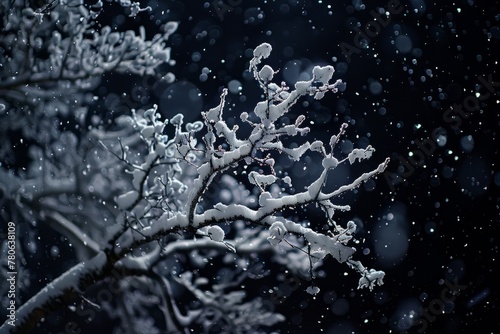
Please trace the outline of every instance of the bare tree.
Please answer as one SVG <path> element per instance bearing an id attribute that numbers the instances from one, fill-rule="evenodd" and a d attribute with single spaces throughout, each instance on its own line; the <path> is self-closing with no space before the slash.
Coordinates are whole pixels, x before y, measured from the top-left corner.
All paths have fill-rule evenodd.
<path id="1" fill-rule="evenodd" d="M 53 124 L 60 114 L 86 113 L 91 104 L 86 99 L 105 71 L 121 71 L 144 75 L 170 59 L 165 41 L 175 28 L 175 23 L 166 23 L 163 33 L 149 41 L 133 32 L 117 33 L 106 27 L 99 30 L 93 25 L 101 7 L 99 3 L 90 11 L 79 1 L 52 1 L 36 9 L 24 7 L 24 2 L 15 1 L 0 5 L 5 25 L 0 42 L 2 68 L 0 85 L 3 127 L 17 126 L 16 120 L 23 119 L 19 127 L 29 129 L 24 136 L 40 143 L 29 147 L 31 160 L 25 171 L 0 170 L 3 216 L 6 221 L 34 221 L 49 226 L 69 240 L 75 251 L 74 266 L 52 281 L 18 308 L 14 328 L 6 320 L 0 331 L 25 332 L 54 311 L 68 306 L 76 314 L 92 318 L 102 309 L 112 317 L 121 319 L 121 331 L 158 333 L 158 327 L 174 333 L 197 327 L 208 333 L 215 324 L 224 332 L 257 333 L 284 320 L 281 314 L 264 309 L 262 300 L 248 295 L 241 286 L 245 279 L 263 268 L 254 258 L 262 254 L 311 283 L 306 291 L 316 295 L 315 271 L 328 255 L 360 273 L 358 288 L 372 288 L 383 283 L 384 272 L 366 268 L 354 258 L 355 249 L 350 244 L 357 227 L 353 220 L 341 225 L 334 220 L 334 211 L 350 211 L 350 206 L 336 204 L 336 199 L 385 170 L 388 160 L 339 187 L 329 188 L 327 181 L 337 166 L 371 158 L 374 148 L 354 149 L 344 158 L 337 154 L 336 146 L 347 130 L 345 123 L 328 142 L 299 140 L 311 130 L 303 124 L 307 116 L 299 115 L 292 122 L 284 120 L 291 109 L 300 109 L 297 102 L 309 96 L 320 101 L 326 93 L 337 93 L 342 80 L 331 81 L 335 70 L 332 66 L 314 67 L 311 80 L 297 82 L 292 87 L 272 82 L 277 71 L 261 62 L 271 54 L 271 45 L 264 43 L 255 48 L 249 69 L 264 94 L 252 112 L 241 112 L 239 124 L 230 127 L 225 120 L 227 90 L 222 91 L 219 105 L 201 114 L 200 121 L 185 124 L 181 113 L 165 120 L 155 107 L 135 110 L 114 119 L 112 126 L 94 125 L 76 133 Z M 278 168 L 276 161 L 284 157 L 296 163 L 305 155 L 317 156 L 322 167 L 315 180 L 305 190 L 295 189 L 293 179 Z M 307 218 L 307 207 L 316 207 L 323 211 L 328 230 L 317 231 Z M 214 263 L 228 268 L 226 277 L 210 278 L 202 275 Z M 148 310 L 154 304 L 163 313 L 162 324 L 149 314 Z M 25 275 L 22 263 L 23 254 L 18 254 L 20 275 Z M 140 9 L 137 4 L 124 3 L 136 14 Z M 14 152 L 12 143 L 4 152 L 6 159 Z M 193 299 L 192 303 L 178 303 L 182 294 L 182 300 Z M 296 217 L 295 210 L 303 213 L 299 221 Z"/>

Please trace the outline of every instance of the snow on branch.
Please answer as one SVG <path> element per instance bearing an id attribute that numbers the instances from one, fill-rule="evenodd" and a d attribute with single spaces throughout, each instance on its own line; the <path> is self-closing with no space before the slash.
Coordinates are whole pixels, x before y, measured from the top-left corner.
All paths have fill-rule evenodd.
<path id="1" fill-rule="evenodd" d="M 221 254 L 230 254 L 235 267 L 244 269 L 251 264 L 251 254 L 273 251 L 273 260 L 312 280 L 327 254 L 361 274 L 357 288 L 372 288 L 383 283 L 384 272 L 366 268 L 354 258 L 356 249 L 350 244 L 356 233 L 356 224 L 352 221 L 342 224 L 333 221 L 335 210 L 350 211 L 350 206 L 335 203 L 339 196 L 358 187 L 364 182 L 384 172 L 388 162 L 387 158 L 375 168 L 335 188 L 329 185 L 328 178 L 340 164 L 363 163 L 374 155 L 373 147 L 357 148 L 345 156 L 338 156 L 335 146 L 346 133 L 347 124 L 341 124 L 339 132 L 327 141 L 307 141 L 308 127 L 303 125 L 308 113 L 301 113 L 290 125 L 280 121 L 293 108 L 300 109 L 299 99 L 310 98 L 320 100 L 327 94 L 337 93 L 342 81 L 334 78 L 333 66 L 313 67 L 311 80 L 297 82 L 291 87 L 284 83 L 273 83 L 278 71 L 263 63 L 271 54 L 272 47 L 265 42 L 255 49 L 249 68 L 263 93 L 263 100 L 258 102 L 252 112 L 241 112 L 240 123 L 230 127 L 225 120 L 227 90 L 223 89 L 217 106 L 201 114 L 201 120 L 186 124 L 181 113 L 164 120 L 156 105 L 146 110 L 133 110 L 129 118 L 116 120 L 120 136 L 112 135 L 103 130 L 90 134 L 99 150 L 98 162 L 106 164 L 107 175 L 117 175 L 122 186 L 106 193 L 106 199 L 113 202 L 113 216 L 101 237 L 104 241 L 97 244 L 83 237 L 77 240 L 97 255 L 88 261 L 75 266 L 22 306 L 19 311 L 20 325 L 35 318 L 34 310 L 48 308 L 52 291 L 66 291 L 79 281 L 68 281 L 67 277 L 100 276 L 103 270 L 122 269 L 152 277 L 162 285 L 163 301 L 170 304 L 171 315 L 186 327 L 195 322 L 208 327 L 208 319 L 219 319 L 235 326 L 247 326 L 248 332 L 263 326 L 271 326 L 284 319 L 280 314 L 260 311 L 243 315 L 244 310 L 262 308 L 260 299 L 248 300 L 244 291 L 237 290 L 241 284 L 216 283 L 209 289 L 200 289 L 208 280 L 202 277 L 195 279 L 194 273 Z M 318 156 L 321 161 L 319 173 L 304 190 L 293 190 L 294 177 L 274 168 L 281 157 L 297 162 L 306 156 Z M 182 284 L 198 301 L 198 310 L 189 310 L 187 316 L 181 315 L 170 294 L 169 284 Z M 94 41 L 113 40 L 118 50 L 135 39 L 132 35 L 114 35 L 109 31 L 103 31 Z M 306 209 L 310 205 L 323 211 L 325 225 L 330 226 L 329 231 L 319 230 L 317 224 L 311 224 Z M 73 236 L 80 234 L 79 230 L 60 215 L 45 214 Z M 179 261 L 180 267 L 165 273 L 161 268 L 178 253 L 190 253 Z M 155 39 L 149 45 L 142 44 L 148 54 L 154 53 Z M 313 282 L 306 291 L 316 295 L 320 290 Z M 98 188 L 101 178 L 94 174 L 91 184 Z M 235 280 L 245 279 L 245 274 L 235 269 Z M 136 56 L 130 56 L 131 67 L 142 52 L 139 47 Z M 289 213 L 295 210 L 300 212 L 300 221 Z M 289 190 L 275 191 L 286 186 Z"/>
<path id="2" fill-rule="evenodd" d="M 305 134 L 309 129 L 300 127 L 306 116 L 299 116 L 293 125 L 283 125 L 277 121 L 293 107 L 301 96 L 311 95 L 318 99 L 322 99 L 324 93 L 329 91 L 335 93 L 341 81 L 337 80 L 330 84 L 334 70 L 331 66 L 313 68 L 313 78 L 309 81 L 296 83 L 295 88 L 283 99 L 269 93 L 269 87 L 273 85 L 271 80 L 276 72 L 269 67 L 258 68 L 259 63 L 270 55 L 271 46 L 264 43 L 255 49 L 254 57 L 250 62 L 250 68 L 265 94 L 265 101 L 259 102 L 253 112 L 260 122 L 249 122 L 247 114 L 242 120 L 252 127 L 250 138 L 238 138 L 238 126 L 229 129 L 223 118 L 223 113 L 227 91 L 222 92 L 220 105 L 203 114 L 205 133 L 202 138 L 206 146 L 197 145 L 192 132 L 182 132 L 183 117 L 179 115 L 171 119 L 169 123 L 176 127 L 176 137 L 170 140 L 173 146 L 171 158 L 180 163 L 187 163 L 196 165 L 198 175 L 189 188 L 185 204 L 176 214 L 166 211 L 139 234 L 121 239 L 121 244 L 130 247 L 144 238 L 153 238 L 158 234 L 164 234 L 176 230 L 192 229 L 198 230 L 210 225 L 208 235 L 215 241 L 223 241 L 224 232 L 216 225 L 225 222 L 229 223 L 241 220 L 258 226 L 271 226 L 269 241 L 275 245 L 286 239 L 286 234 L 293 234 L 302 237 L 304 244 L 309 246 L 309 257 L 321 260 L 328 253 L 340 262 L 348 261 L 354 253 L 355 249 L 346 245 L 355 231 L 355 224 L 351 221 L 347 229 L 338 228 L 327 235 L 305 227 L 282 216 L 287 209 L 304 205 L 315 204 L 325 211 L 325 220 L 330 221 L 335 209 L 350 210 L 349 206 L 337 206 L 330 201 L 343 193 L 354 189 L 367 180 L 383 172 L 388 164 L 388 158 L 374 170 L 364 173 L 353 181 L 334 189 L 326 189 L 326 181 L 329 174 L 340 164 L 347 162 L 351 164 L 371 157 L 374 150 L 370 145 L 364 149 L 355 149 L 345 158 L 338 160 L 334 155 L 334 147 L 344 133 L 347 125 L 343 124 L 338 135 L 331 137 L 328 148 L 320 140 L 313 143 L 306 142 L 295 148 L 288 147 L 280 138 L 286 137 L 290 138 Z M 269 154 L 284 154 L 297 161 L 305 154 L 322 154 L 322 164 L 323 170 L 318 178 L 303 192 L 278 196 L 273 196 L 266 188 L 280 180 L 269 164 L 269 174 L 252 171 L 248 173 L 248 182 L 260 190 L 257 208 L 250 208 L 240 204 L 230 204 L 214 203 L 212 208 L 198 205 L 204 200 L 208 188 L 217 177 L 238 166 L 251 166 L 263 160 L 259 156 Z M 149 161 L 161 161 L 169 156 L 160 154 L 166 144 L 158 141 L 159 137 L 155 137 L 155 144 L 151 145 L 147 139 L 149 146 L 155 147 L 145 159 Z M 153 110 L 144 114 L 150 116 L 135 122 L 143 129 L 150 127 L 157 127 L 157 115 Z M 181 182 L 172 177 L 167 182 Z M 376 283 L 382 284 L 381 276 Z M 201 126 L 190 127 L 202 130 Z"/>

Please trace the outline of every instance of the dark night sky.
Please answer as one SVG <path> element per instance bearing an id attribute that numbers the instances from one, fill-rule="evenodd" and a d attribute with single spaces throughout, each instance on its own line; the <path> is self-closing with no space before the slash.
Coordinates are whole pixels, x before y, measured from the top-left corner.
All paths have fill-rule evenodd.
<path id="1" fill-rule="evenodd" d="M 359 1 L 254 1 L 223 1 L 226 5 L 235 4 L 230 12 L 218 12 L 213 3 L 171 1 L 154 8 L 155 15 L 165 10 L 164 18 L 181 21 L 178 32 L 173 38 L 172 53 L 178 64 L 172 69 L 178 79 L 189 82 L 202 92 L 203 104 L 193 101 L 193 112 L 216 105 L 220 89 L 237 79 L 243 88 L 240 95 L 231 93 L 231 100 L 237 103 L 234 114 L 250 110 L 259 93 L 255 84 L 245 72 L 251 49 L 265 41 L 273 45 L 273 52 L 268 63 L 281 70 L 284 78 L 294 78 L 313 64 L 334 64 L 338 77 L 347 82 L 347 89 L 339 95 L 322 100 L 322 107 L 312 104 L 308 110 L 316 120 L 312 134 L 318 138 L 337 130 L 340 122 L 351 122 L 347 137 L 356 145 L 356 136 L 378 148 L 374 159 L 392 158 L 389 170 L 396 175 L 402 164 L 400 156 L 407 160 L 411 151 L 418 158 L 417 140 L 435 145 L 432 154 L 424 154 L 423 163 L 409 172 L 404 182 L 390 187 L 384 177 L 379 177 L 374 188 L 364 188 L 351 198 L 352 212 L 340 217 L 340 222 L 355 217 L 364 224 L 359 239 L 365 238 L 366 256 L 359 251 L 357 256 L 368 264 L 386 270 L 386 284 L 373 292 L 357 291 L 352 275 L 344 276 L 345 268 L 331 261 L 323 267 L 328 276 L 316 280 L 322 290 L 315 300 L 304 292 L 305 287 L 296 289 L 278 309 L 289 317 L 281 332 L 319 332 L 320 328 L 329 333 L 399 333 L 403 327 L 398 327 L 413 308 L 425 320 L 423 309 L 431 309 L 426 333 L 465 333 L 481 326 L 486 334 L 498 328 L 497 314 L 498 290 L 494 283 L 498 258 L 497 235 L 500 176 L 495 160 L 498 155 L 497 135 L 499 122 L 498 89 L 458 125 L 444 117 L 446 110 L 456 104 L 469 103 L 480 83 L 478 76 L 490 77 L 499 82 L 497 51 L 500 37 L 499 8 L 470 1 L 441 4 L 420 0 L 403 5 L 403 11 L 392 16 L 390 22 L 368 42 L 368 49 L 363 49 L 348 62 L 340 47 L 342 42 L 353 44 L 355 26 L 364 29 L 373 18 L 369 11 L 388 6 L 386 1 L 363 3 Z M 446 313 L 434 317 L 431 307 L 439 307 L 446 282 L 455 282 L 466 287 L 454 301 L 445 303 Z M 199 80 L 204 68 L 211 70 L 206 81 Z M 417 332 L 422 325 L 415 325 L 408 332 Z M 488 91 L 481 87 L 479 92 L 485 96 Z"/>
<path id="2" fill-rule="evenodd" d="M 392 186 L 383 175 L 344 200 L 351 205 L 353 211 L 339 215 L 338 219 L 342 224 L 354 218 L 360 225 L 357 259 L 361 259 L 365 265 L 386 271 L 385 285 L 372 291 L 356 290 L 358 275 L 330 259 L 322 268 L 326 276 L 316 279 L 321 292 L 314 298 L 305 292 L 307 281 L 295 288 L 293 277 L 287 276 L 280 286 L 291 293 L 283 303 L 271 305 L 288 317 L 278 328 L 283 333 L 403 333 L 408 315 L 428 319 L 426 333 L 468 333 L 482 327 L 480 334 L 498 331 L 498 288 L 495 283 L 498 272 L 498 241 L 500 172 L 498 167 L 499 85 L 491 92 L 481 86 L 480 76 L 499 82 L 498 59 L 500 36 L 500 12 L 494 1 L 483 4 L 473 0 L 437 3 L 423 0 L 405 1 L 401 12 L 393 15 L 388 23 L 349 62 L 339 46 L 343 43 L 354 44 L 355 26 L 363 30 L 373 18 L 371 11 L 388 5 L 388 1 L 228 1 L 153 1 L 148 3 L 154 10 L 148 14 L 143 13 L 126 28 L 145 24 L 151 36 L 156 33 L 160 23 L 172 20 L 180 23 L 177 33 L 172 36 L 172 57 L 177 64 L 161 70 L 174 72 L 177 80 L 173 85 L 161 84 L 151 91 L 146 104 L 158 103 L 165 118 L 182 111 L 188 121 L 198 118 L 201 111 L 216 106 L 223 86 L 230 88 L 229 102 L 236 104 L 225 114 L 238 120 L 240 112 L 251 111 L 261 95 L 257 85 L 246 70 L 252 49 L 264 41 L 273 45 L 273 52 L 266 62 L 280 71 L 279 79 L 291 83 L 316 65 L 333 64 L 337 70 L 335 77 L 348 83 L 345 90 L 295 112 L 307 112 L 314 122 L 309 139 L 328 139 L 344 121 L 351 124 L 343 148 L 371 145 L 378 150 L 365 168 L 355 169 L 356 174 L 375 167 L 386 157 L 392 158 L 388 170 L 394 175 L 406 174 L 404 180 Z M 474 96 L 486 97 L 467 118 L 460 116 L 461 124 L 446 118 L 447 109 L 474 101 Z M 115 78 L 105 78 L 102 93 L 128 91 L 144 82 L 142 78 L 131 78 L 126 86 Z M 274 276 L 254 282 L 253 292 L 271 300 L 266 291 L 278 284 Z M 458 284 L 462 290 L 452 298 L 444 289 Z M 306 165 L 312 173 L 303 177 L 304 186 L 315 170 L 314 160 Z M 433 315 L 431 307 L 444 305 L 445 314 Z M 407 168 L 405 162 L 420 157 L 421 163 Z M 426 142 L 430 153 L 422 153 L 417 142 Z M 298 178 L 303 162 L 290 172 Z M 407 331 L 417 333 L 421 325 L 415 325 Z M 228 7 L 231 11 L 220 11 L 221 4 Z M 317 215 L 319 229 L 323 225 Z M 279 268 L 270 270 L 276 275 Z"/>

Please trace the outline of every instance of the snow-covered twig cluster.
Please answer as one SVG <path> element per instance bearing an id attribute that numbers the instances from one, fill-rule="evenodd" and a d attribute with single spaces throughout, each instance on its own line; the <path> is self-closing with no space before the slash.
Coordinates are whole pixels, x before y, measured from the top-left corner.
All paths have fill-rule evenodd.
<path id="1" fill-rule="evenodd" d="M 181 113 L 165 120 L 155 106 L 146 110 L 132 110 L 132 116 L 117 118 L 114 130 L 92 129 L 79 140 L 70 134 L 63 136 L 61 159 L 68 159 L 62 166 L 47 161 L 45 152 L 40 150 L 27 180 L 18 181 L 21 190 L 5 189 L 20 207 L 27 207 L 73 241 L 81 261 L 24 304 L 17 312 L 20 330 L 31 326 L 47 314 L 60 307 L 68 296 L 84 296 L 88 287 L 110 276 L 116 269 L 143 282 L 152 282 L 165 316 L 167 329 L 200 328 L 208 332 L 212 320 L 256 333 L 264 327 L 272 326 L 283 319 L 282 315 L 264 311 L 260 299 L 249 300 L 239 282 L 262 269 L 256 257 L 265 256 L 312 280 L 316 269 L 328 255 L 361 273 L 358 288 L 383 285 L 384 272 L 366 268 L 353 258 L 356 249 L 349 245 L 357 228 L 351 220 L 344 227 L 334 221 L 335 210 L 347 211 L 350 206 L 334 204 L 337 198 L 385 170 L 388 160 L 340 187 L 328 189 L 327 178 L 340 164 L 352 164 L 370 158 L 375 150 L 371 146 L 354 150 L 342 159 L 334 156 L 336 146 L 346 131 L 346 124 L 326 143 L 319 140 L 294 145 L 290 142 L 308 134 L 310 129 L 303 125 L 308 116 L 300 115 L 290 124 L 281 121 L 301 98 L 322 99 L 326 93 L 337 93 L 341 80 L 332 81 L 334 70 L 333 66 L 314 67 L 311 80 L 297 82 L 292 86 L 272 82 L 278 71 L 262 63 L 271 53 L 271 45 L 264 43 L 256 48 L 249 69 L 263 91 L 264 99 L 250 112 L 242 112 L 239 124 L 231 127 L 225 121 L 227 90 L 222 91 L 219 105 L 203 113 L 200 121 L 185 124 Z M 110 68 L 124 66 L 129 69 L 140 63 L 139 74 L 154 68 L 156 56 L 162 61 L 169 59 L 161 37 L 148 43 L 139 42 L 150 57 L 141 58 L 141 48 L 127 49 L 135 39 L 131 34 L 116 35 L 104 29 L 73 49 L 72 40 L 56 45 L 70 48 L 68 52 L 56 52 L 100 63 L 98 71 L 74 60 L 58 63 L 60 75 L 68 80 L 74 75 L 96 75 Z M 320 155 L 322 173 L 303 191 L 292 190 L 293 178 L 277 170 L 276 159 L 284 156 L 296 163 L 306 155 Z M 331 229 L 325 233 L 309 226 L 305 210 L 300 222 L 287 212 L 310 205 L 320 208 Z M 231 268 L 231 283 L 221 276 L 211 280 L 202 275 L 209 263 L 218 261 Z M 179 305 L 172 290 L 172 285 L 183 286 L 196 301 L 188 307 Z M 122 280 L 125 292 L 131 290 L 135 282 Z M 314 295 L 320 291 L 313 283 L 306 290 Z M 118 313 L 130 319 L 128 306 Z M 236 170 L 243 178 L 237 179 L 232 176 Z M 78 22 L 73 29 L 86 29 Z M 48 73 L 41 68 L 40 79 Z M 68 209 L 74 203 L 79 210 Z"/>
<path id="2" fill-rule="evenodd" d="M 351 260 L 355 249 L 347 245 L 356 231 L 356 224 L 350 220 L 345 228 L 337 224 L 333 219 L 335 210 L 349 211 L 349 206 L 333 204 L 335 199 L 385 170 L 388 160 L 383 161 L 375 170 L 363 174 L 349 183 L 335 189 L 326 189 L 327 178 L 339 164 L 346 163 L 350 164 L 370 158 L 374 150 L 371 146 L 361 149 L 355 149 L 339 161 L 334 155 L 334 149 L 347 127 L 346 123 L 341 125 L 339 133 L 331 137 L 327 145 L 320 141 L 306 142 L 294 148 L 288 146 L 281 140 L 307 134 L 310 128 L 301 126 L 306 116 L 299 116 L 293 124 L 284 125 L 279 121 L 296 103 L 301 97 L 309 95 L 320 100 L 325 92 L 336 92 L 341 81 L 330 82 L 334 71 L 332 66 L 314 67 L 312 80 L 299 82 L 291 89 L 284 84 L 276 85 L 271 81 L 276 73 L 269 65 L 258 68 L 263 59 L 269 56 L 272 47 L 268 44 L 262 44 L 254 50 L 254 57 L 250 62 L 250 69 L 264 92 L 265 99 L 257 104 L 252 113 L 241 113 L 242 126 L 250 127 L 248 138 L 238 138 L 239 126 L 229 127 L 224 119 L 225 103 L 227 91 L 223 90 L 219 105 L 202 114 L 203 122 L 183 124 L 182 114 L 164 121 L 154 107 L 141 114 L 134 113 L 132 121 L 147 147 L 147 154 L 140 165 L 132 165 L 133 189 L 117 198 L 118 206 L 134 214 L 141 223 L 140 234 L 132 229 L 124 229 L 112 240 L 121 247 L 113 249 L 120 257 L 131 248 L 164 235 L 181 232 L 209 238 L 213 242 L 221 243 L 238 255 L 239 246 L 224 240 L 226 232 L 234 236 L 235 242 L 246 238 L 242 223 L 256 227 L 259 232 L 251 237 L 257 246 L 264 237 L 273 248 L 285 244 L 290 252 L 301 255 L 306 261 L 282 261 L 294 271 L 303 264 L 310 277 L 314 277 L 313 271 L 327 254 L 341 262 L 345 262 L 361 274 L 358 286 L 372 288 L 383 283 L 384 272 L 366 268 L 358 261 Z M 277 175 L 274 168 L 277 156 L 284 155 L 294 161 L 299 161 L 303 155 L 308 153 L 319 154 L 322 158 L 322 173 L 304 191 L 291 194 L 277 193 L 268 190 L 277 184 L 292 184 L 293 180 L 288 176 Z M 248 193 L 255 194 L 255 201 L 251 204 L 230 202 L 226 204 L 208 199 L 207 191 L 212 184 L 237 169 L 248 176 Z M 285 215 L 288 209 L 314 204 L 322 209 L 331 228 L 328 234 L 321 233 L 293 220 Z M 186 180 L 183 175 L 184 168 L 191 168 L 195 177 L 194 181 Z M 175 128 L 171 139 L 163 133 L 166 123 Z M 311 286 L 307 291 L 315 294 L 319 291 L 317 287 Z M 175 206 L 166 205 L 177 200 Z M 197 143 L 200 136 L 203 143 Z"/>
<path id="3" fill-rule="evenodd" d="M 100 14 L 110 6 L 109 2 L 96 1 L 92 5 L 82 0 L 46 0 L 34 2 L 19 0 L 0 1 L 0 107 L 0 115 L 3 119 L 0 123 L 0 138 L 2 142 L 10 143 L 10 132 L 14 130 L 21 131 L 24 138 L 36 141 L 43 145 L 50 145 L 61 133 L 52 125 L 56 118 L 72 118 L 78 126 L 84 127 L 89 105 L 94 102 L 91 92 L 101 81 L 103 75 L 110 73 L 145 75 L 154 75 L 161 64 L 173 64 L 167 44 L 167 40 L 177 28 L 177 22 L 168 22 L 162 26 L 161 31 L 150 39 L 146 36 L 145 28 L 141 26 L 136 30 L 119 31 L 99 22 Z M 120 0 L 115 1 L 130 12 L 133 17 L 143 10 L 136 2 Z M 0 159 L 14 164 L 14 153 L 9 149 L 10 145 L 5 145 L 0 152 Z"/>

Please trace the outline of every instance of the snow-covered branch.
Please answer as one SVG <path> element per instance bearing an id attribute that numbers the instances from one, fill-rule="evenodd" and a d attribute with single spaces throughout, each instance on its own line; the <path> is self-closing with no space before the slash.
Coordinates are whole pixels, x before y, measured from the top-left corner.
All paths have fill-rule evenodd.
<path id="1" fill-rule="evenodd" d="M 346 245 L 356 228 L 352 221 L 348 229 L 343 229 L 336 225 L 336 229 L 325 235 L 283 217 L 283 212 L 290 208 L 316 203 L 325 213 L 325 220 L 332 221 L 334 209 L 349 210 L 349 206 L 334 205 L 331 201 L 343 193 L 354 189 L 367 180 L 383 172 L 388 164 L 388 158 L 374 170 L 364 173 L 354 180 L 333 190 L 325 189 L 328 175 L 341 163 L 354 163 L 371 157 L 375 150 L 370 146 L 364 149 L 355 149 L 340 161 L 334 155 L 334 148 L 348 125 L 343 124 L 338 135 L 331 137 L 328 147 L 318 140 L 313 143 L 306 142 L 296 148 L 289 148 L 280 139 L 285 136 L 292 137 L 306 133 L 310 129 L 299 127 L 306 116 L 299 116 L 293 125 L 281 125 L 276 122 L 297 102 L 299 96 L 311 95 L 320 100 L 326 91 L 336 92 L 341 81 L 337 80 L 334 84 L 329 84 L 334 68 L 326 66 L 313 68 L 313 79 L 306 82 L 298 82 L 288 95 L 273 96 L 258 104 L 252 116 L 257 116 L 257 121 L 249 121 L 250 115 L 243 113 L 241 119 L 254 129 L 248 139 L 238 139 L 238 126 L 229 129 L 223 118 L 226 91 L 222 92 L 220 105 L 203 114 L 206 132 L 203 138 L 204 146 L 197 145 L 194 133 L 202 130 L 199 124 L 186 126 L 186 131 L 182 131 L 183 119 L 181 115 L 176 116 L 169 122 L 176 127 L 174 139 L 169 139 L 152 131 L 150 136 L 154 140 L 146 139 L 151 150 L 145 161 L 160 161 L 167 158 L 170 162 L 185 163 L 202 162 L 197 169 L 198 175 L 190 187 L 184 205 L 175 213 L 168 209 L 156 217 L 148 220 L 148 226 L 142 229 L 140 234 L 128 231 L 117 240 L 120 245 L 120 251 L 141 243 L 141 240 L 153 240 L 158 235 L 164 235 L 177 231 L 193 231 L 223 223 L 242 221 L 255 225 L 271 227 L 271 244 L 283 240 L 288 233 L 302 237 L 316 259 L 321 259 L 328 253 L 340 262 L 348 261 L 354 253 L 354 249 Z M 253 208 L 237 203 L 230 204 L 214 203 L 213 207 L 200 208 L 199 203 L 203 200 L 206 190 L 219 175 L 239 165 L 250 166 L 256 161 L 264 161 L 272 172 L 275 159 L 260 159 L 258 155 L 275 154 L 284 154 L 297 161 L 308 152 L 318 152 L 323 156 L 322 163 L 323 170 L 320 175 L 305 191 L 275 197 L 265 189 L 281 179 L 273 174 L 261 174 L 254 171 L 248 173 L 248 181 L 260 190 L 257 207 Z M 270 81 L 276 72 L 268 66 L 260 70 L 256 66 L 270 54 L 271 46 L 264 44 L 256 48 L 250 67 L 264 92 L 276 88 Z M 147 129 L 164 129 L 154 109 L 146 112 L 140 120 L 134 119 L 142 134 Z M 184 186 L 176 174 L 167 172 L 171 177 L 169 183 L 178 183 Z M 378 284 L 382 283 L 383 272 L 379 272 Z M 172 154 L 162 154 L 164 148 Z M 275 227 L 277 223 L 281 224 L 279 230 Z M 364 269 L 361 274 L 366 277 Z"/>
<path id="2" fill-rule="evenodd" d="M 206 330 L 209 318 L 250 331 L 266 326 L 272 326 L 284 319 L 280 314 L 264 311 L 261 299 L 248 300 L 244 291 L 238 290 L 241 284 L 217 283 L 210 289 L 200 289 L 209 282 L 202 277 L 195 278 L 208 262 L 220 255 L 231 254 L 229 261 L 237 261 L 240 266 L 250 266 L 252 256 L 259 253 L 273 253 L 273 260 L 313 280 L 315 271 L 327 255 L 357 271 L 361 277 L 357 285 L 371 289 L 383 283 L 384 272 L 366 268 L 354 258 L 356 249 L 350 244 L 356 232 L 356 224 L 352 221 L 342 224 L 334 221 L 335 210 L 349 211 L 351 206 L 335 203 L 341 195 L 384 172 L 388 162 L 387 158 L 374 169 L 335 187 L 328 183 L 328 178 L 342 164 L 351 165 L 371 158 L 375 151 L 374 147 L 358 148 L 341 157 L 335 147 L 346 133 L 347 124 L 341 124 L 339 132 L 326 143 L 320 140 L 309 141 L 302 139 L 311 129 L 303 125 L 308 115 L 303 113 L 289 124 L 282 121 L 292 108 L 299 108 L 301 99 L 322 99 L 327 93 L 337 93 L 342 81 L 334 78 L 333 66 L 313 67 L 311 80 L 297 82 L 292 86 L 272 82 L 279 72 L 262 62 L 271 55 L 271 45 L 264 43 L 256 48 L 249 67 L 263 93 L 263 98 L 250 113 L 242 111 L 239 123 L 230 127 L 225 120 L 227 90 L 222 91 L 219 105 L 203 113 L 200 121 L 185 123 L 181 113 L 164 120 L 156 105 L 146 110 L 132 110 L 131 115 L 118 118 L 113 130 L 92 129 L 79 140 L 71 136 L 61 137 L 59 144 L 62 151 L 78 152 L 65 162 L 63 153 L 54 152 L 52 161 L 42 150 L 35 151 L 36 161 L 30 171 L 33 175 L 15 196 L 20 206 L 27 206 L 78 246 L 86 260 L 74 266 L 25 303 L 18 311 L 18 329 L 22 331 L 75 295 L 83 294 L 90 285 L 109 277 L 111 270 L 122 270 L 130 275 L 141 275 L 153 280 L 162 292 L 166 323 L 190 327 L 195 321 Z M 168 26 L 164 35 L 147 42 L 130 33 L 118 34 L 104 28 L 85 41 L 73 36 L 66 44 L 59 41 L 56 47 L 68 47 L 69 58 L 58 64 L 62 78 L 75 74 L 100 75 L 102 71 L 126 69 L 141 75 L 169 58 L 163 41 L 176 27 Z M 284 157 L 296 163 L 306 156 L 320 157 L 320 171 L 304 190 L 296 190 L 290 186 L 297 180 L 276 167 L 277 160 Z M 170 284 L 182 284 L 199 302 L 194 310 L 180 311 L 170 290 Z M 323 211 L 325 223 L 331 230 L 320 230 L 304 208 L 314 206 Z M 184 253 L 174 270 L 167 269 L 172 258 Z M 236 283 L 246 278 L 245 270 L 233 272 Z M 12 88 L 25 79 L 19 75 L 4 88 Z M 314 294 L 320 292 L 313 282 L 306 292 Z M 77 33 L 87 23 L 73 23 Z M 301 211 L 299 219 L 289 213 L 294 209 Z M 80 59 L 79 65 L 68 66 L 75 63 L 72 57 Z M 74 163 L 80 156 L 82 164 Z M 50 175 L 57 175 L 61 182 Z"/>

